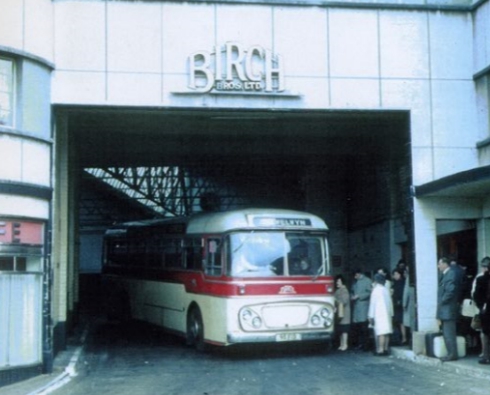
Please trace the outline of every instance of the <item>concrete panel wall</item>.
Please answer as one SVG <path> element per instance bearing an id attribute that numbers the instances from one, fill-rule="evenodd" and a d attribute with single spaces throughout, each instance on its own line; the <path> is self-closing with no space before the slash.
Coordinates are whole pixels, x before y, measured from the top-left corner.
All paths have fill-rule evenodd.
<path id="1" fill-rule="evenodd" d="M 22 216 L 32 218 L 47 220 L 49 217 L 49 203 L 44 200 L 34 198 L 10 195 L 6 195 L 0 194 L 0 207 L 2 208 L 1 212 L 2 216 L 9 217 L 7 216 L 13 217 Z"/>
<path id="2" fill-rule="evenodd" d="M 454 173 L 478 166 L 476 143 L 479 139 L 475 101 L 472 35 L 473 23 L 470 13 L 419 11 L 247 5 L 101 2 L 79 1 L 55 2 L 55 59 L 57 66 L 53 82 L 53 102 L 58 103 L 148 106 L 258 108 L 353 109 L 405 109 L 411 111 L 411 125 L 414 184 L 418 185 Z M 188 55 L 201 50 L 213 51 L 215 45 L 235 40 L 247 48 L 252 45 L 261 45 L 284 57 L 287 90 L 301 94 L 299 98 L 272 98 L 255 96 L 179 95 L 174 93 L 188 89 Z M 485 23 L 482 16 L 477 17 L 480 31 Z M 478 15 L 488 12 L 486 4 Z M 356 29 L 349 28 L 355 22 Z M 479 38 L 476 44 L 485 42 Z"/>
<path id="3" fill-rule="evenodd" d="M 29 53 L 50 61 L 53 59 L 53 25 L 52 4 L 52 0 L 2 0 L 2 12 L 0 12 L 0 45 Z"/>
<path id="4" fill-rule="evenodd" d="M 23 7 L 19 5 L 19 0 L 4 0 L 2 8 L 2 12 L 0 15 L 0 34 L 2 45 L 23 50 L 24 43 L 23 34 Z"/>
<path id="5" fill-rule="evenodd" d="M 0 169 L 0 180 L 41 185 L 50 187 L 50 145 L 46 143 L 33 140 L 29 140 L 11 135 L 4 135 L 0 134 L 0 155 L 3 165 Z"/>

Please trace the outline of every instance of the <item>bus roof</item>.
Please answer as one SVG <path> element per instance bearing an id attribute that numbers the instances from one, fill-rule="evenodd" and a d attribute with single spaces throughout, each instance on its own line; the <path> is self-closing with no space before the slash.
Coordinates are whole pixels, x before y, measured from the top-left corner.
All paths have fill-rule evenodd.
<path id="1" fill-rule="evenodd" d="M 277 209 L 244 209 L 236 211 L 204 213 L 192 217 L 187 226 L 187 233 L 191 234 L 196 233 L 220 233 L 236 229 L 255 229 L 260 228 L 269 229 L 273 228 L 306 229 L 319 229 L 326 230 L 328 229 L 324 221 L 317 216 L 307 213 L 298 211 Z"/>
<path id="2" fill-rule="evenodd" d="M 174 229 L 176 233 L 183 233 L 185 228 L 185 233 L 190 234 L 215 233 L 222 233 L 233 230 L 246 229 L 297 229 L 328 230 L 328 227 L 322 219 L 315 215 L 299 211 L 279 209 L 257 209 L 252 208 L 231 211 L 217 212 L 210 212 L 200 213 L 190 217 L 181 217 L 164 219 L 135 221 L 123 223 L 112 227 L 106 233 L 107 236 L 115 236 L 125 234 L 129 229 L 158 228 L 167 226 L 171 229 Z M 172 230 L 168 233 L 175 233 Z M 176 231 L 181 228 L 180 232 Z"/>

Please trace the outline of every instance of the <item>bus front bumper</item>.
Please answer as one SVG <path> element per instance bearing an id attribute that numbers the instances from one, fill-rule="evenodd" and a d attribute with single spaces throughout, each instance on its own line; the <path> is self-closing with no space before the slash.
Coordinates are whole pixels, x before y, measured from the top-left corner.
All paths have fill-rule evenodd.
<path id="1" fill-rule="evenodd" d="M 320 332 L 297 332 L 293 333 L 289 332 L 267 333 L 251 333 L 229 334 L 227 336 L 227 340 L 228 344 L 247 343 L 275 343 L 297 341 L 304 341 L 325 340 L 325 341 L 333 339 L 333 332 L 318 331 Z"/>

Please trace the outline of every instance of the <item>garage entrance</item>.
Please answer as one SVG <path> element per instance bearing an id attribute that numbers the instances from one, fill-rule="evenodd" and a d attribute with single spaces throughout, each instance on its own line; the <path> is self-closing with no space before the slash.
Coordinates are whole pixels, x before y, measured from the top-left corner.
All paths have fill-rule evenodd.
<path id="1" fill-rule="evenodd" d="M 97 295 L 90 288 L 100 269 L 100 240 L 105 229 L 114 222 L 173 214 L 170 210 L 147 207 L 137 198 L 131 198 L 109 183 L 111 173 L 115 178 L 133 177 L 133 186 L 153 184 L 152 188 L 162 188 L 164 177 L 184 177 L 195 186 L 187 191 L 188 212 L 199 210 L 198 195 L 209 192 L 218 196 L 222 209 L 249 206 L 287 208 L 308 211 L 321 216 L 329 225 L 334 274 L 342 273 L 349 277 L 352 270 L 358 266 L 369 272 L 380 266 L 392 267 L 403 255 L 411 232 L 410 195 L 411 178 L 409 114 L 401 111 L 330 111 L 207 109 L 203 110 L 72 108 L 58 108 L 58 137 L 71 154 L 67 164 L 78 176 L 74 182 L 73 204 L 76 208 L 80 249 L 73 261 L 82 278 L 93 278 L 81 282 L 80 301 L 88 302 L 86 295 Z M 175 190 L 159 202 L 177 208 L 176 199 L 184 199 Z M 137 179 L 139 174 L 151 177 Z M 74 305 L 79 301 L 74 293 Z"/>

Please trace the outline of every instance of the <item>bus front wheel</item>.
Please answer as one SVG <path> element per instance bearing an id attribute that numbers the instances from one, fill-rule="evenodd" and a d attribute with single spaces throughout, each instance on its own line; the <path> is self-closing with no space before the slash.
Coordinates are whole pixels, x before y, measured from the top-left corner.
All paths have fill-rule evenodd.
<path id="1" fill-rule="evenodd" d="M 195 347 L 199 351 L 205 351 L 204 334 L 204 329 L 201 312 L 200 312 L 199 308 L 195 307 L 190 311 L 187 322 L 187 345 Z"/>

